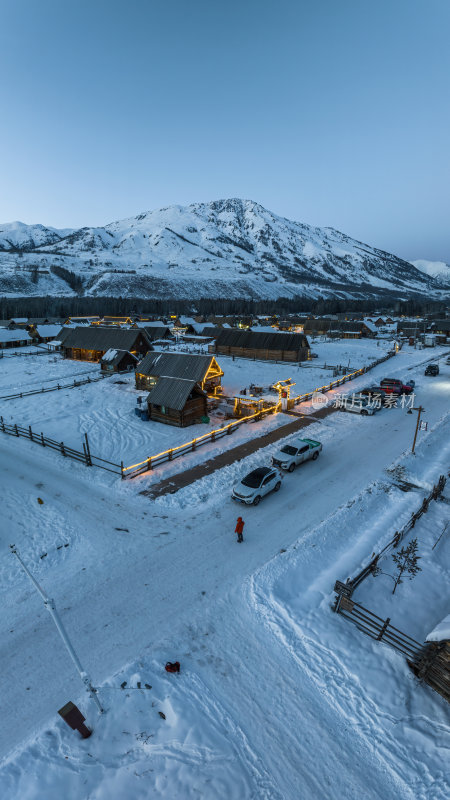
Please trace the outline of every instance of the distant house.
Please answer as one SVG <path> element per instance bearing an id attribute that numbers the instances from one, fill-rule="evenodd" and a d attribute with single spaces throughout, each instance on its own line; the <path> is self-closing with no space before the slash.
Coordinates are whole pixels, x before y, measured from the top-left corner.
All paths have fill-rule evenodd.
<path id="1" fill-rule="evenodd" d="M 136 368 L 136 388 L 141 389 L 152 389 L 162 377 L 169 377 L 192 381 L 203 391 L 210 395 L 218 395 L 221 391 L 221 378 L 224 374 L 213 355 L 195 355 L 179 353 L 163 353 L 149 352 Z"/>
<path id="2" fill-rule="evenodd" d="M 233 329 L 223 329 L 212 344 L 208 348 L 210 353 L 229 355 L 258 360 L 267 360 L 297 362 L 307 360 L 310 352 L 308 340 L 303 333 L 259 332 L 258 330 L 252 331 Z"/>
<path id="3" fill-rule="evenodd" d="M 101 371 L 105 374 L 111 374 L 115 372 L 121 372 L 134 370 L 139 360 L 138 356 L 127 350 L 111 348 L 104 354 L 100 361 Z"/>
<path id="4" fill-rule="evenodd" d="M 24 329 L 16 329 L 0 328 L 0 349 L 15 348 L 28 345 L 33 344 L 33 340 L 28 331 Z"/>
<path id="5" fill-rule="evenodd" d="M 446 337 L 450 337 L 450 318 L 447 319 L 435 320 L 432 323 L 432 329 L 434 333 L 445 335 Z"/>
<path id="6" fill-rule="evenodd" d="M 114 326 L 108 327 L 78 326 L 71 329 L 69 333 L 60 344 L 65 358 L 85 361 L 100 362 L 108 350 L 125 351 L 141 359 L 150 349 L 150 343 L 142 330 L 138 329 L 124 329 Z"/>
<path id="7" fill-rule="evenodd" d="M 168 340 L 173 338 L 170 328 L 161 323 L 161 325 L 146 325 L 143 329 L 149 341 L 152 342 L 159 340 Z"/>

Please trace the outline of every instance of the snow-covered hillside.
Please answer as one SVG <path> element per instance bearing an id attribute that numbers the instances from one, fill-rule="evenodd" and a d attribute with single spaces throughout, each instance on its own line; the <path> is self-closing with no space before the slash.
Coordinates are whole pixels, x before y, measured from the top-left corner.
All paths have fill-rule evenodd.
<path id="1" fill-rule="evenodd" d="M 450 264 L 440 261 L 416 260 L 411 262 L 416 268 L 425 274 L 432 277 L 444 286 L 448 288 L 450 285 Z"/>
<path id="2" fill-rule="evenodd" d="M 65 285 L 61 267 L 82 278 L 82 294 L 93 295 L 160 297 L 226 297 L 271 298 L 301 295 L 306 297 L 333 296 L 365 298 L 389 292 L 401 297 L 426 291 L 429 297 L 439 291 L 439 285 L 433 279 L 398 257 L 359 242 L 332 228 L 317 228 L 280 217 L 249 200 L 231 199 L 187 206 L 174 206 L 146 213 L 99 228 L 58 231 L 40 226 L 25 226 L 21 223 L 3 226 L 0 232 L 0 292 L 19 295 L 60 294 L 72 294 L 70 275 Z"/>

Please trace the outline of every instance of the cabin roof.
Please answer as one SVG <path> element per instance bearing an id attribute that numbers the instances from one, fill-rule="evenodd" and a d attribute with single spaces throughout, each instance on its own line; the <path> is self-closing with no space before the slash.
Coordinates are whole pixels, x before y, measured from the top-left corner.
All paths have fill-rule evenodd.
<path id="1" fill-rule="evenodd" d="M 127 329 L 111 327 L 104 328 L 100 327 L 91 327 L 87 328 L 77 327 L 70 330 L 63 343 L 65 348 L 76 348 L 102 351 L 106 351 L 112 349 L 132 350 L 136 344 L 138 337 L 142 336 L 142 331 L 138 329 Z M 60 334 L 56 337 L 60 340 Z"/>
<path id="2" fill-rule="evenodd" d="M 181 378 L 194 381 L 194 383 L 203 381 L 207 373 L 214 358 L 214 355 L 197 355 L 177 353 L 159 353 L 152 351 L 147 354 L 137 367 L 136 371 L 140 374 L 158 376 L 169 376 L 173 378 Z"/>
<path id="3" fill-rule="evenodd" d="M 287 351 L 291 350 L 296 351 L 305 347 L 309 347 L 308 341 L 303 333 L 264 332 L 234 329 L 222 329 L 216 340 L 217 346 L 221 346 L 240 347 L 250 349 L 282 350 Z"/>
<path id="4" fill-rule="evenodd" d="M 153 405 L 162 405 L 177 411 L 181 411 L 184 407 L 189 396 L 196 386 L 196 381 L 180 378 L 165 376 L 161 376 L 155 386 L 148 395 L 147 402 Z M 206 393 L 197 387 L 196 391 L 202 395 L 206 396 Z"/>

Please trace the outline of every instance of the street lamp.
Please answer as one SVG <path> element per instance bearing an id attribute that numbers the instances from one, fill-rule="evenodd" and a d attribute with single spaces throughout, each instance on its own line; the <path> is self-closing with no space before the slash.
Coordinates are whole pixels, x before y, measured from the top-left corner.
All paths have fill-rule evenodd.
<path id="1" fill-rule="evenodd" d="M 419 429 L 420 419 L 422 413 L 425 413 L 425 409 L 421 406 L 417 407 L 418 408 L 413 407 L 408 410 L 407 413 L 411 415 L 412 411 L 417 411 L 418 413 L 417 421 L 414 438 L 411 452 L 414 454 L 415 452 L 415 447 L 417 435 Z"/>

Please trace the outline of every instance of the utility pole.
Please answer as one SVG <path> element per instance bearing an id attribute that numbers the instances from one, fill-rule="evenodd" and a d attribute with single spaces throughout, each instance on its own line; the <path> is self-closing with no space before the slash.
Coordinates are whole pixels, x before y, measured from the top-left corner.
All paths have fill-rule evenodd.
<path id="1" fill-rule="evenodd" d="M 415 452 L 415 446 L 418 432 L 419 428 L 421 414 L 425 412 L 425 409 L 421 406 L 420 406 L 416 408 L 414 407 L 410 408 L 407 413 L 412 413 L 412 411 L 417 411 L 418 413 L 416 426 L 413 443 L 411 452 L 414 454 Z"/>
<path id="2" fill-rule="evenodd" d="M 73 661 L 83 683 L 86 689 L 96 704 L 101 714 L 104 711 L 97 695 L 97 691 L 93 686 L 90 678 L 83 668 L 65 630 L 57 611 L 54 600 L 47 597 L 45 592 L 28 569 L 14 545 L 10 545 L 11 553 L 15 555 L 27 575 L 43 599 L 45 607 L 50 613 L 67 650 Z"/>

